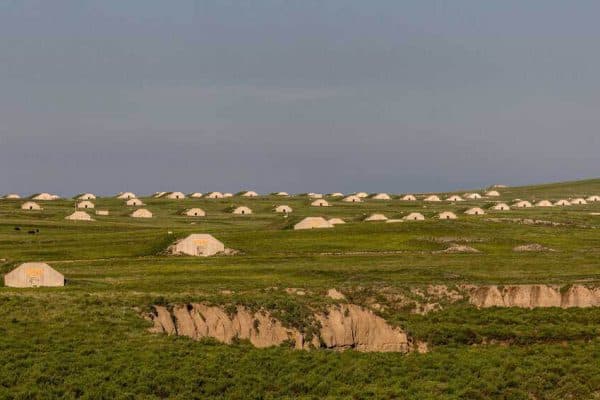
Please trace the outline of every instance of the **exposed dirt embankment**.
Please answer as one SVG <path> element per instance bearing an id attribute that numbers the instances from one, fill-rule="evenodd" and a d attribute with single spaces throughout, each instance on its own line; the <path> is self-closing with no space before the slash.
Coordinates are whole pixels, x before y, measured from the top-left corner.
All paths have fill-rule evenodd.
<path id="1" fill-rule="evenodd" d="M 322 342 L 327 348 L 340 349 L 354 348 L 359 351 L 394 352 L 409 352 L 409 341 L 407 335 L 401 329 L 390 326 L 384 319 L 377 316 L 370 311 L 355 305 L 344 305 L 339 307 L 331 307 L 326 314 L 317 314 L 316 318 L 321 325 L 320 334 Z"/>
<path id="2" fill-rule="evenodd" d="M 565 285 L 530 284 L 500 285 L 464 285 L 455 286 L 433 285 L 414 287 L 384 287 L 374 290 L 369 288 L 345 289 L 345 293 L 352 302 L 384 314 L 397 313 L 427 314 L 441 311 L 454 304 L 467 302 L 479 308 L 498 307 L 512 307 L 527 308 L 550 307 L 573 308 L 600 307 L 600 286 L 594 286 L 579 284 Z"/>
<path id="3" fill-rule="evenodd" d="M 302 333 L 295 329 L 284 327 L 282 323 L 265 312 L 253 312 L 239 305 L 234 314 L 229 314 L 219 307 L 200 304 L 175 305 L 172 309 L 162 306 L 154 306 L 154 311 L 147 316 L 154 323 L 151 332 L 186 336 L 194 339 L 213 338 L 224 343 L 231 343 L 236 339 L 247 339 L 255 346 L 260 348 L 280 345 L 286 342 L 292 343 L 296 349 L 305 349 L 321 347 L 338 350 L 353 349 L 366 352 L 408 352 L 411 347 L 408 337 L 401 329 L 390 326 L 385 320 L 368 310 L 355 305 L 348 304 L 330 307 L 326 312 L 316 314 L 315 318 L 320 324 L 319 337 L 306 338 Z"/>
<path id="4" fill-rule="evenodd" d="M 600 288 L 591 288 L 581 285 L 574 285 L 563 288 L 559 286 L 549 285 L 520 285 L 498 286 L 493 285 L 491 286 L 471 287 L 469 299 L 470 303 L 478 307 L 518 307 L 522 308 L 555 307 L 567 308 L 578 307 L 591 307 L 600 306 Z"/>
<path id="5" fill-rule="evenodd" d="M 285 327 L 277 320 L 264 313 L 252 313 L 243 307 L 238 307 L 234 314 L 230 315 L 219 307 L 200 304 L 175 305 L 171 310 L 163 306 L 154 306 L 154 313 L 149 314 L 154 323 L 153 332 L 185 336 L 195 339 L 209 337 L 228 344 L 232 343 L 234 339 L 247 339 L 255 346 L 261 348 L 281 344 L 286 341 L 293 341 L 296 348 L 302 349 L 309 346 L 299 331 Z"/>

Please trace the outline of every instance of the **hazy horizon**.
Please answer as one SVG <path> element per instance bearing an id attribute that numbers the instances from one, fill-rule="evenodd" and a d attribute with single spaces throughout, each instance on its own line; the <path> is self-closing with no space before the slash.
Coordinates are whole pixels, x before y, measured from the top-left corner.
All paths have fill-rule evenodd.
<path id="1" fill-rule="evenodd" d="M 170 3 L 156 0 L 110 1 L 99 2 L 23 0 L 0 3 L 0 194 L 15 192 L 25 195 L 45 191 L 68 195 L 89 191 L 105 195 L 127 190 L 146 195 L 158 191 L 237 191 L 248 188 L 260 192 L 429 192 L 480 188 L 495 184 L 520 185 L 600 177 L 600 112 L 600 54 L 597 50 L 599 3 L 590 1 L 473 2 L 317 1 L 291 2 L 270 0 L 239 4 L 227 1 L 185 1 Z"/>

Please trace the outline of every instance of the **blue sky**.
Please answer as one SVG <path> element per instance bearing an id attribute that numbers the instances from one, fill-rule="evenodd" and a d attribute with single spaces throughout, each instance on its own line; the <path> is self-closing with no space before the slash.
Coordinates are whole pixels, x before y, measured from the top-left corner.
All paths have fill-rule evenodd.
<path id="1" fill-rule="evenodd" d="M 254 189 L 262 192 L 279 191 L 430 191 L 478 187 L 496 183 L 519 184 L 600 176 L 600 95 L 599 2 L 595 1 L 354 1 L 110 1 L 1 1 L 0 7 L 0 192 L 52 191 L 67 194 L 88 191 L 108 194 L 125 189 L 143 193 L 161 190 L 201 191 Z"/>

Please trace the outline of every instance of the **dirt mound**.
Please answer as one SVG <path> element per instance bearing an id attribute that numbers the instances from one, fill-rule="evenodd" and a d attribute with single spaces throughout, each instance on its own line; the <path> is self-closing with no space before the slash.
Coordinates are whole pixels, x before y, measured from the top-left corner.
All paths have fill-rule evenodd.
<path id="1" fill-rule="evenodd" d="M 546 247 L 545 247 L 539 244 L 532 244 L 520 245 L 513 248 L 513 251 L 518 252 L 552 252 L 556 250 Z"/>
<path id="2" fill-rule="evenodd" d="M 334 288 L 330 288 L 327 293 L 327 297 L 328 297 L 334 300 L 345 300 L 346 298 L 343 293 L 340 292 Z"/>
<path id="3" fill-rule="evenodd" d="M 443 250 L 434 252 L 435 253 L 479 253 L 480 251 L 472 247 L 464 245 L 454 244 L 449 247 Z"/>
<path id="4" fill-rule="evenodd" d="M 439 243 L 448 243 L 452 244 L 457 243 L 480 243 L 486 241 L 482 238 L 462 237 L 442 236 L 440 237 L 431 238 L 430 240 Z"/>
<path id="5" fill-rule="evenodd" d="M 288 294 L 302 296 L 306 295 L 306 290 L 297 288 L 285 288 L 284 291 Z"/>
<path id="6" fill-rule="evenodd" d="M 405 332 L 398 328 L 390 326 L 385 320 L 370 311 L 355 305 L 330 306 L 324 313 L 315 314 L 315 318 L 320 324 L 320 339 L 314 336 L 309 340 L 297 329 L 284 327 L 281 322 L 271 316 L 267 311 L 253 312 L 239 305 L 233 315 L 226 313 L 223 308 L 201 304 L 185 304 L 174 306 L 171 310 L 164 306 L 153 306 L 153 312 L 146 316 L 155 324 L 149 331 L 156 333 L 186 336 L 196 340 L 207 337 L 213 338 L 224 343 L 231 343 L 236 339 L 247 339 L 255 346 L 260 348 L 281 345 L 287 342 L 292 343 L 296 349 L 325 348 L 337 350 L 354 349 L 365 352 L 400 352 L 405 353 L 411 350 L 411 344 Z"/>
<path id="7" fill-rule="evenodd" d="M 538 220 L 527 218 L 488 218 L 487 221 L 494 222 L 508 222 L 521 224 L 528 225 L 533 225 L 558 226 L 567 226 L 568 224 L 557 222 L 545 220 Z"/>

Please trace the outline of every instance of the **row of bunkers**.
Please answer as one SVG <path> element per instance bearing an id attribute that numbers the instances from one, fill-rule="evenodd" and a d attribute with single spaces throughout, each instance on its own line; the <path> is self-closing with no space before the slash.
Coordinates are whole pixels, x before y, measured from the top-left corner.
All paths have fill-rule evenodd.
<path id="1" fill-rule="evenodd" d="M 5 286 L 18 287 L 61 286 L 65 284 L 64 276 L 47 264 L 34 262 L 22 264 L 4 276 Z M 489 211 L 506 211 L 514 209 L 579 205 L 600 202 L 600 195 L 589 195 L 591 196 L 569 199 L 528 201 L 516 198 L 511 205 L 504 202 L 495 201 L 485 209 L 481 207 L 470 207 L 463 211 L 464 215 L 475 216 L 484 215 Z M 187 237 L 177 241 L 168 248 L 169 254 L 205 257 L 227 253 L 224 244 L 209 234 L 192 234 Z M 403 201 L 446 202 L 456 203 L 468 200 L 481 200 L 490 202 L 490 198 L 502 196 L 497 190 L 490 190 L 483 195 L 476 193 L 467 193 L 462 196 L 451 195 L 444 199 L 437 195 L 416 196 L 408 194 L 398 198 Z M 85 211 L 95 210 L 96 215 L 102 216 L 109 215 L 108 210 L 97 210 L 93 201 L 98 198 L 94 194 L 85 193 L 75 197 L 77 210 L 65 218 L 69 220 L 82 221 L 91 221 L 95 220 Z M 292 226 L 294 230 L 330 228 L 347 222 L 340 218 L 325 218 L 321 216 L 308 216 Z M 136 218 L 153 218 L 152 212 L 145 208 L 137 208 L 144 206 L 144 202 L 131 192 L 122 192 L 115 197 L 124 201 L 125 206 L 136 207 L 130 216 Z M 188 198 L 197 199 L 202 198 L 215 199 L 233 197 L 230 193 L 211 192 L 205 195 L 201 193 L 193 193 L 187 196 L 181 192 L 158 192 L 151 197 L 178 200 Z M 427 219 L 421 212 L 411 212 L 398 219 L 392 219 L 381 213 L 374 213 L 361 219 L 365 222 L 380 222 L 391 223 L 409 221 L 423 221 Z M 375 200 L 392 200 L 392 196 L 385 193 L 369 194 L 362 192 L 346 196 L 341 193 L 331 193 L 330 197 L 338 198 L 347 203 L 359 203 L 368 198 Z M 29 211 L 44 210 L 37 201 L 51 201 L 60 199 L 60 197 L 49 193 L 42 193 L 30 197 L 30 199 L 21 204 L 21 209 Z M 327 207 L 331 205 L 322 194 L 309 193 L 302 195 L 311 199 L 310 206 L 317 207 Z M 454 211 L 443 211 L 436 213 L 435 218 L 441 220 L 454 220 L 460 217 Z M 230 207 L 227 212 L 240 215 L 249 215 L 254 212 L 248 206 Z M 206 217 L 206 212 L 200 208 L 189 208 L 181 214 L 190 217 Z M 273 207 L 273 211 L 286 215 L 294 211 L 289 205 L 281 204 Z M 237 194 L 242 197 L 258 197 L 257 192 L 248 191 Z M 15 194 L 5 195 L 3 199 L 18 200 L 22 198 Z M 285 192 L 279 192 L 272 195 L 286 197 L 292 196 Z"/>
<path id="2" fill-rule="evenodd" d="M 393 200 L 394 197 L 386 193 L 369 194 L 365 192 L 360 192 L 348 195 L 338 192 L 325 195 L 318 193 L 311 193 L 292 195 L 286 192 L 277 192 L 269 195 L 283 197 L 304 196 L 315 199 L 314 205 L 328 203 L 323 197 L 339 198 L 343 201 L 351 203 L 364 201 L 365 199 L 382 200 Z M 445 198 L 439 195 L 433 194 L 422 195 L 406 194 L 396 196 L 396 199 L 404 201 L 416 201 L 421 200 L 427 202 L 458 202 L 470 200 L 477 200 L 487 198 L 499 197 L 502 195 L 496 189 L 480 194 L 475 192 L 462 195 L 453 194 Z M 205 194 L 198 192 L 187 195 L 181 192 L 158 192 L 150 197 L 176 200 L 182 200 L 188 198 L 197 199 L 201 198 L 212 199 L 230 198 L 236 196 L 252 198 L 262 196 L 253 191 L 244 191 L 235 195 L 231 193 L 211 192 Z M 600 195 L 588 195 L 590 196 L 571 199 L 560 199 L 553 202 L 546 200 L 540 200 L 536 201 L 536 206 L 560 206 L 600 201 Z M 47 193 L 37 193 L 27 198 L 35 201 L 49 201 L 62 199 L 58 195 Z M 114 196 L 118 199 L 133 201 L 137 200 L 141 202 L 136 194 L 132 192 L 122 192 Z M 96 200 L 97 196 L 91 193 L 83 193 L 73 198 L 82 202 Z M 23 198 L 18 194 L 12 193 L 1 197 L 8 200 L 17 200 Z"/>
<path id="3" fill-rule="evenodd" d="M 499 211 L 507 211 L 513 208 L 518 209 L 536 207 L 545 207 L 583 205 L 593 202 L 600 202 L 600 195 L 591 195 L 585 198 L 561 199 L 555 201 L 543 200 L 532 202 L 526 200 L 516 199 L 512 205 L 502 202 L 497 202 L 490 205 L 488 210 Z M 95 205 L 92 201 L 98 197 L 91 193 L 83 193 L 75 197 L 77 210 L 64 218 L 68 220 L 87 221 L 95 220 L 84 210 L 95 209 Z M 426 195 L 420 198 L 425 202 L 440 202 L 444 201 L 455 203 L 467 200 L 476 200 L 501 196 L 499 190 L 489 190 L 483 195 L 476 193 L 466 193 L 462 196 L 454 194 L 444 199 L 437 195 Z M 347 196 L 341 193 L 333 193 L 327 196 L 340 198 L 345 203 L 361 203 L 363 199 L 370 198 L 376 200 L 392 200 L 391 196 L 386 193 L 369 194 L 365 192 L 360 192 Z M 40 193 L 30 197 L 31 200 L 22 203 L 21 209 L 28 211 L 43 211 L 42 205 L 32 200 L 45 201 L 59 200 L 59 196 L 48 193 Z M 419 213 L 411 213 L 400 219 L 388 219 L 384 214 L 374 214 L 365 218 L 364 221 L 376 221 L 397 222 L 405 220 L 416 221 L 424 220 L 425 216 Z M 334 223 L 319 217 L 313 217 L 296 225 L 294 229 L 324 228 L 333 227 Z M 146 205 L 132 192 L 122 192 L 114 196 L 118 199 L 125 200 L 125 206 L 140 207 Z M 231 193 L 212 192 L 205 194 L 196 191 L 187 197 L 196 199 L 203 198 L 213 199 L 233 197 Z M 309 205 L 315 207 L 328 207 L 332 205 L 318 193 L 307 193 L 299 196 L 305 196 L 314 200 Z M 186 195 L 181 192 L 157 192 L 151 197 L 178 200 L 186 199 Z M 139 208 L 129 214 L 133 218 L 153 218 L 153 214 L 149 209 Z M 240 215 L 248 215 L 253 214 L 252 209 L 246 206 L 228 208 L 229 213 Z M 182 214 L 189 217 L 206 217 L 206 212 L 200 208 L 191 208 L 186 210 Z M 286 214 L 293 212 L 291 207 L 283 203 L 274 207 L 274 212 Z M 485 210 L 480 207 L 472 207 L 463 212 L 467 215 L 485 215 Z M 440 219 L 457 219 L 457 215 L 451 211 L 443 211 L 436 216 Z M 260 195 L 253 191 L 244 191 L 236 195 L 243 197 L 257 197 Z M 407 194 L 398 198 L 404 201 L 418 201 L 417 195 Z M 109 210 L 95 210 L 96 216 L 109 216 Z M 8 194 L 3 199 L 21 199 L 18 194 Z M 286 197 L 292 196 L 286 192 L 278 192 L 271 195 Z M 339 219 L 338 223 L 345 222 Z"/>
<path id="4" fill-rule="evenodd" d="M 76 211 L 64 218 L 68 220 L 93 221 L 93 219 L 86 211 Z M 153 218 L 152 212 L 144 208 L 140 208 L 128 215 L 134 218 Z M 182 215 L 190 217 L 205 217 L 206 213 L 203 209 L 197 208 L 192 208 L 184 211 Z M 389 219 L 383 214 L 372 214 L 363 220 L 365 221 L 378 221 L 397 222 L 401 220 L 393 220 Z M 242 206 L 234 208 L 231 214 L 242 215 L 250 215 L 254 213 L 249 207 Z M 482 208 L 478 207 L 473 207 L 464 211 L 464 215 L 485 215 L 486 211 Z M 457 215 L 451 211 L 444 211 L 437 214 L 437 219 L 458 219 Z M 292 208 L 286 205 L 275 206 L 274 212 L 288 214 L 293 212 Z M 405 216 L 402 220 L 425 220 L 423 214 L 415 212 Z M 499 211 L 509 211 L 511 207 L 503 203 L 499 203 L 490 207 L 490 210 Z M 110 213 L 106 210 L 97 210 L 96 215 L 106 216 Z M 43 210 L 40 208 L 34 209 L 28 207 L 27 210 Z"/>
<path id="5" fill-rule="evenodd" d="M 543 201 L 533 204 L 527 201 L 519 201 L 511 206 L 505 203 L 494 203 L 490 205 L 489 209 L 495 211 L 507 211 L 512 209 L 510 208 L 523 209 L 522 208 L 562 206 L 587 204 L 587 201 L 582 199 L 573 201 L 560 201 L 553 204 L 548 201 Z M 83 220 L 91 221 L 93 220 L 89 214 L 82 210 L 77 210 L 65 218 L 69 220 Z M 134 218 L 152 218 L 153 214 L 150 210 L 143 208 L 138 208 L 129 215 Z M 200 208 L 191 208 L 185 210 L 182 215 L 190 217 L 202 217 L 206 216 L 206 212 Z M 238 215 L 248 215 L 253 214 L 253 210 L 245 205 L 229 209 L 230 213 Z M 40 211 L 44 209 L 38 203 L 31 201 L 27 201 L 21 205 L 21 209 L 28 211 Z M 288 214 L 294 211 L 289 205 L 282 204 L 274 207 L 273 211 L 279 213 Z M 464 214 L 471 215 L 483 215 L 487 212 L 481 207 L 472 207 L 464 211 Z M 81 209 L 94 209 L 95 205 L 88 200 L 76 203 L 76 208 Z M 448 211 L 444 211 L 437 216 L 441 219 L 457 219 L 456 215 L 452 212 Z M 315 207 L 327 207 L 332 206 L 324 200 L 320 199 L 309 204 Z M 126 202 L 126 206 L 140 206 L 145 205 L 137 199 L 131 199 Z M 371 216 L 366 219 L 367 221 L 388 220 L 380 214 L 375 214 L 376 217 Z M 105 216 L 109 215 L 109 210 L 96 210 L 96 215 Z M 406 218 L 412 220 L 420 220 L 424 219 L 415 214 L 414 218 Z M 595 202 L 600 200 L 590 200 Z"/>

